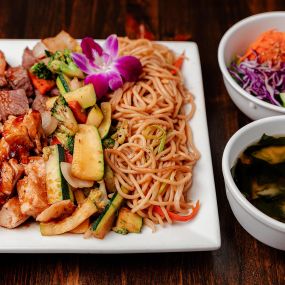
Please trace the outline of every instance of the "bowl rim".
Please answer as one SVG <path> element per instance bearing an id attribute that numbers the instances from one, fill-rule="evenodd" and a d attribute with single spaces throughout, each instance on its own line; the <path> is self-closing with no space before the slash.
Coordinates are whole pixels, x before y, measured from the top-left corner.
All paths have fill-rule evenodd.
<path id="1" fill-rule="evenodd" d="M 272 18 L 283 16 L 285 19 L 285 11 L 276 11 L 274 12 L 269 12 L 261 13 L 247 17 L 236 23 L 231 27 L 227 30 L 220 41 L 218 48 L 218 60 L 219 66 L 223 76 L 234 89 L 241 95 L 250 101 L 265 108 L 281 113 L 285 113 L 285 108 L 283 107 L 274 105 L 257 98 L 246 91 L 233 79 L 228 70 L 224 60 L 224 53 L 225 47 L 231 35 L 238 31 L 242 27 L 256 20 L 263 19 Z"/>
<path id="2" fill-rule="evenodd" d="M 238 130 L 230 139 L 226 145 L 223 153 L 222 162 L 222 170 L 226 186 L 232 195 L 239 205 L 251 215 L 264 224 L 274 229 L 285 233 L 285 223 L 276 220 L 267 215 L 258 209 L 247 200 L 243 195 L 236 185 L 231 174 L 230 170 L 231 166 L 229 163 L 229 157 L 234 144 L 243 134 L 248 132 L 265 123 L 271 122 L 272 124 L 278 121 L 283 121 L 285 124 L 285 115 L 280 115 L 282 116 L 277 116 L 265 118 L 252 122 Z"/>

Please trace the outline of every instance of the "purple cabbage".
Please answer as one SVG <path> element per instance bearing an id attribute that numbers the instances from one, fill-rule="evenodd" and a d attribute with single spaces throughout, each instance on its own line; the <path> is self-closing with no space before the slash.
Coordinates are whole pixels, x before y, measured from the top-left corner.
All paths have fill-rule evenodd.
<path id="1" fill-rule="evenodd" d="M 231 75 L 236 82 L 246 91 L 256 97 L 262 100 L 278 106 L 282 106 L 280 99 L 280 93 L 285 92 L 285 62 L 281 62 L 274 65 L 270 62 L 260 63 L 258 61 L 258 57 L 254 60 L 246 60 L 242 62 L 233 61 L 228 69 Z"/>

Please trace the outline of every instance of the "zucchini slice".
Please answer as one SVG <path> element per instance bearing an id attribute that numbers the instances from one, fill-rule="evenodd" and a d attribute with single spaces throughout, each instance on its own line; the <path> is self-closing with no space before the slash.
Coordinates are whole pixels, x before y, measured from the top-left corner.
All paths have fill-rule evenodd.
<path id="1" fill-rule="evenodd" d="M 135 213 L 132 213 L 130 209 L 124 207 L 119 210 L 119 214 L 117 219 L 115 228 L 113 228 L 114 231 L 118 233 L 140 233 L 142 228 L 143 223 L 142 221 L 142 217 Z"/>
<path id="2" fill-rule="evenodd" d="M 51 114 L 58 120 L 60 124 L 67 128 L 69 131 L 70 135 L 74 135 L 77 131 L 78 129 L 78 125 L 76 120 L 72 112 L 63 96 L 59 96 L 56 100 L 52 109 L 51 110 Z"/>
<path id="3" fill-rule="evenodd" d="M 117 212 L 121 206 L 124 200 L 124 198 L 117 192 L 116 192 L 111 199 L 101 214 L 92 224 L 90 228 L 92 235 L 102 240 L 105 236 L 111 229 L 113 225 L 116 215 Z"/>
<path id="4" fill-rule="evenodd" d="M 114 176 L 114 174 L 110 166 L 106 163 L 105 165 L 104 172 L 104 181 L 107 189 L 109 193 L 112 193 L 116 191 Z"/>
<path id="5" fill-rule="evenodd" d="M 92 215 L 96 213 L 97 212 L 97 208 L 93 202 L 89 199 L 86 199 L 73 213 L 72 215 L 62 220 L 57 222 L 41 223 L 40 226 L 40 230 L 42 235 L 45 236 L 57 235 L 65 233 L 70 231 L 76 228 Z"/>
<path id="6" fill-rule="evenodd" d="M 74 101 L 78 101 L 82 108 L 86 109 L 86 108 L 94 106 L 96 102 L 96 96 L 93 84 L 88 84 L 75 90 L 64 94 L 64 98 L 65 98 L 67 102 Z"/>
<path id="7" fill-rule="evenodd" d="M 101 109 L 95 104 L 93 108 L 89 111 L 87 118 L 86 124 L 91 125 L 92 125 L 98 128 L 101 123 L 103 119 L 103 115 Z"/>
<path id="8" fill-rule="evenodd" d="M 96 127 L 88 125 L 82 124 L 79 126 L 79 130 L 75 136 L 74 148 L 72 165 L 71 169 L 72 175 L 78 178 L 85 180 L 99 181 L 103 179 L 104 173 L 104 161 L 102 145 L 100 136 Z"/>
<path id="9" fill-rule="evenodd" d="M 45 164 L 46 170 L 46 182 L 48 202 L 50 204 L 60 201 L 65 200 L 69 200 L 67 199 L 73 200 L 73 196 L 69 189 L 68 184 L 62 175 L 60 167 L 60 163 L 65 160 L 64 150 L 61 145 L 54 145 L 43 148 L 44 156 L 48 158 Z"/>
<path id="10" fill-rule="evenodd" d="M 103 120 L 100 125 L 98 129 L 101 139 L 103 139 L 107 136 L 111 126 L 111 119 L 112 111 L 110 102 L 105 102 L 101 103 L 101 108 L 103 115 Z"/>
<path id="11" fill-rule="evenodd" d="M 72 136 L 69 134 L 65 132 L 62 132 L 58 129 L 54 134 L 54 136 L 58 139 L 62 146 L 72 154 L 73 153 L 74 143 L 74 136 Z"/>
<path id="12" fill-rule="evenodd" d="M 56 84 L 58 88 L 61 95 L 65 95 L 64 94 L 71 91 L 70 86 L 70 79 L 66 76 L 64 74 L 60 73 L 60 75 L 59 73 L 56 80 Z"/>

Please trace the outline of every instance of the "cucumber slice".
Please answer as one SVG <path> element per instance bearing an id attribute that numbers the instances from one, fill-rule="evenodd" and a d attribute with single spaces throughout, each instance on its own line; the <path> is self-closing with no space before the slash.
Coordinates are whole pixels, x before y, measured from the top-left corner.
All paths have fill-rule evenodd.
<path id="1" fill-rule="evenodd" d="M 63 146 L 59 145 L 55 145 L 51 146 L 45 147 L 43 151 L 45 156 L 49 157 L 48 158 L 45 165 L 46 169 L 46 182 L 48 202 L 50 204 L 63 200 L 69 200 L 67 199 L 73 200 L 72 193 L 69 188 L 67 182 L 62 175 L 60 167 L 60 163 L 65 159 Z"/>
<path id="2" fill-rule="evenodd" d="M 92 125 L 98 128 L 101 123 L 103 119 L 103 115 L 101 109 L 95 104 L 93 108 L 89 111 L 87 118 L 86 124 L 91 125 Z"/>
<path id="3" fill-rule="evenodd" d="M 75 136 L 74 148 L 72 166 L 71 171 L 74 176 L 81 179 L 86 180 L 99 181 L 103 179 L 104 173 L 104 163 L 103 150 L 100 136 L 96 127 L 88 125 L 81 124 L 77 133 Z"/>
<path id="4" fill-rule="evenodd" d="M 66 76 L 64 74 L 60 73 L 59 75 L 58 73 L 58 76 L 56 80 L 56 84 L 58 88 L 61 95 L 63 95 L 68 92 L 70 92 L 70 79 Z"/>
<path id="5" fill-rule="evenodd" d="M 67 102 L 74 101 L 78 101 L 82 108 L 86 109 L 86 108 L 94 106 L 96 102 L 96 96 L 93 84 L 89 84 L 70 92 L 64 94 L 64 98 L 65 98 Z"/>
<path id="6" fill-rule="evenodd" d="M 111 117 L 112 113 L 111 104 L 108 102 L 104 102 L 102 103 L 101 104 L 101 108 L 103 115 L 103 120 L 100 125 L 98 129 L 101 139 L 103 139 L 107 136 L 111 126 Z"/>
<path id="7" fill-rule="evenodd" d="M 117 211 L 118 211 L 122 204 L 124 200 L 124 198 L 117 192 L 116 192 L 111 199 L 101 214 L 92 224 L 90 228 L 91 231 L 94 236 L 102 240 L 105 236 L 111 229 L 115 219 Z"/>

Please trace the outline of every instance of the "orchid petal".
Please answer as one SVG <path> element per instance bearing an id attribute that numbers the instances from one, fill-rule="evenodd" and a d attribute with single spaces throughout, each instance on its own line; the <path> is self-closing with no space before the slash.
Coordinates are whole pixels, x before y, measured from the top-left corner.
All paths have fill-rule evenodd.
<path id="1" fill-rule="evenodd" d="M 103 51 L 102 56 L 103 61 L 107 66 L 112 60 L 112 59 L 110 55 L 104 52 Z"/>
<path id="2" fill-rule="evenodd" d="M 124 56 L 117 58 L 114 62 L 114 67 L 118 70 L 121 75 L 125 80 L 130 82 L 135 81 L 137 80 L 142 71 L 142 67 L 141 63 L 136 57 L 132 56 Z"/>
<path id="3" fill-rule="evenodd" d="M 92 50 L 95 50 L 98 54 L 100 57 L 102 53 L 103 52 L 102 47 L 98 44 L 90 37 L 86 37 L 82 40 L 81 45 L 81 47 L 83 52 L 90 61 L 93 61 L 94 59 Z"/>
<path id="4" fill-rule="evenodd" d="M 72 53 L 72 58 L 75 63 L 83 72 L 87 74 L 91 74 L 94 73 L 94 68 L 99 68 L 94 63 L 91 65 L 89 60 L 88 59 L 84 54 L 78 53 Z"/>
<path id="5" fill-rule="evenodd" d="M 108 76 L 104 73 L 97 73 L 99 74 L 94 74 L 90 75 L 85 78 L 84 83 L 87 84 L 91 83 L 93 84 L 97 99 L 101 99 L 108 91 L 109 87 L 108 80 Z"/>
<path id="6" fill-rule="evenodd" d="M 115 58 L 117 56 L 118 52 L 118 40 L 116 35 L 115 34 L 111 34 L 106 40 L 104 44 L 104 48 L 105 52 L 109 54 L 112 58 Z"/>
<path id="7" fill-rule="evenodd" d="M 108 71 L 107 73 L 109 84 L 110 89 L 115 90 L 121 87 L 122 87 L 123 83 L 123 81 L 119 73 L 120 72 L 114 71 Z"/>

